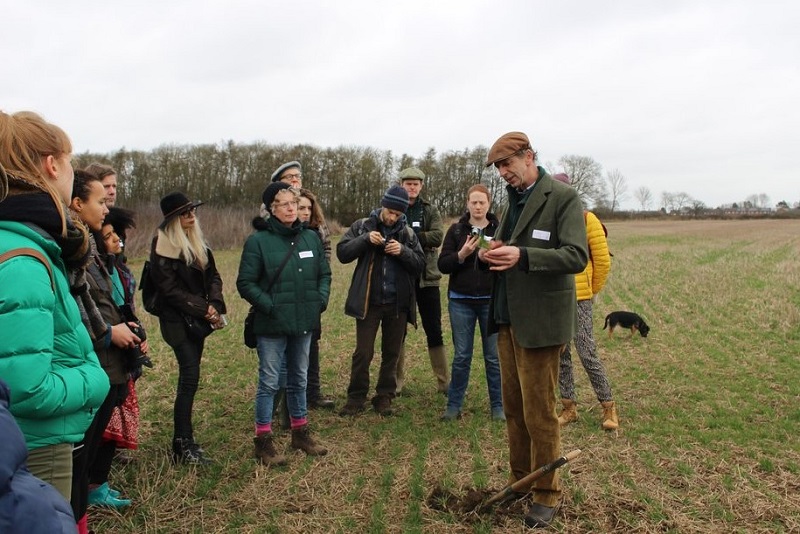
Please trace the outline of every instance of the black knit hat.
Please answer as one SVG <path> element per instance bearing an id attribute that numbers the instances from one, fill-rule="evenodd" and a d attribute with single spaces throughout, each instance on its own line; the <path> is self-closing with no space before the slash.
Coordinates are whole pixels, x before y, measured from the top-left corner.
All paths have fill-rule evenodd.
<path id="1" fill-rule="evenodd" d="M 387 190 L 382 199 L 381 206 L 385 208 L 391 209 L 405 213 L 409 204 L 409 197 L 407 192 L 402 186 L 394 185 Z"/>
<path id="2" fill-rule="evenodd" d="M 185 212 L 195 208 L 203 204 L 203 201 L 191 201 L 183 192 L 172 192 L 165 196 L 160 201 L 160 206 L 164 219 L 160 226 L 162 228 L 166 227 L 167 223 L 175 217 Z"/>
<path id="3" fill-rule="evenodd" d="M 286 183 L 278 181 L 269 184 L 262 194 L 262 201 L 267 211 L 272 212 L 271 206 L 277 194 L 281 191 L 286 189 L 290 189 L 290 185 Z"/>

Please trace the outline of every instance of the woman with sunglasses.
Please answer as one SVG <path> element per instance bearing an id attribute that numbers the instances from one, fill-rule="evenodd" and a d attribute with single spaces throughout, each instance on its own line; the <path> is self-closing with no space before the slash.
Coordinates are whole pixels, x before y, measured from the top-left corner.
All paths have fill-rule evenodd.
<path id="1" fill-rule="evenodd" d="M 206 336 L 212 331 L 224 327 L 226 308 L 222 292 L 222 280 L 216 267 L 213 255 L 205 240 L 196 215 L 196 209 L 203 202 L 190 200 L 183 192 L 173 192 L 162 198 L 160 204 L 164 219 L 159 228 L 151 249 L 151 276 L 160 298 L 159 324 L 164 341 L 173 349 L 180 367 L 174 409 L 174 432 L 172 446 L 172 461 L 190 464 L 206 464 L 212 462 L 193 438 L 192 408 L 200 377 L 200 364 Z"/>

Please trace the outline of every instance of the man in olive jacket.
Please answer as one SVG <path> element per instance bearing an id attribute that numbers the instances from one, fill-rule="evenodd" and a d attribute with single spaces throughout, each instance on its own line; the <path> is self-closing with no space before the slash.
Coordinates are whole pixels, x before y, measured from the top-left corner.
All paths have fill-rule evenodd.
<path id="1" fill-rule="evenodd" d="M 580 200 L 574 189 L 552 179 L 543 168 L 536 165 L 536 156 L 525 133 L 511 132 L 500 137 L 489 150 L 486 166 L 494 165 L 508 185 L 509 203 L 490 250 L 481 250 L 478 255 L 497 275 L 493 289 L 490 313 L 490 330 L 497 331 L 504 408 L 507 419 L 511 473 L 510 482 L 519 480 L 539 467 L 561 457 L 559 423 L 556 415 L 555 394 L 558 378 L 560 353 L 574 336 L 577 323 L 575 288 L 575 274 L 584 271 L 588 258 L 585 228 Z M 541 528 L 549 526 L 557 510 L 561 495 L 558 473 L 554 471 L 536 481 L 530 488 L 533 501 L 524 522 L 530 527 Z"/>

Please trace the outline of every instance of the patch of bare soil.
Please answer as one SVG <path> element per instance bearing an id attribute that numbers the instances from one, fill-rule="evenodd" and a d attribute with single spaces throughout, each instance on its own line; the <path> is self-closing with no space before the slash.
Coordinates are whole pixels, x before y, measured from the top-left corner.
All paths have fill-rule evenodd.
<path id="1" fill-rule="evenodd" d="M 425 500 L 429 508 L 440 512 L 449 513 L 459 518 L 465 523 L 474 523 L 490 517 L 494 524 L 503 524 L 507 518 L 522 518 L 527 512 L 526 498 L 501 501 L 490 506 L 484 506 L 487 500 L 501 490 L 478 489 L 468 488 L 463 494 L 459 495 L 440 486 L 436 486 Z"/>

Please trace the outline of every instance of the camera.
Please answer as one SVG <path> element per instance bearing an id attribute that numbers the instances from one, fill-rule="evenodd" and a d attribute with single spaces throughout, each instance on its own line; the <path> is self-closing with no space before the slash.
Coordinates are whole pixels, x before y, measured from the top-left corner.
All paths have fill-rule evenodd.
<path id="1" fill-rule="evenodd" d="M 153 364 L 150 358 L 145 354 L 141 352 L 140 345 L 135 345 L 133 348 L 129 349 L 127 354 L 130 365 L 134 369 L 138 367 L 145 366 L 149 368 L 153 368 Z M 144 328 L 138 320 L 133 321 L 135 326 L 125 323 L 131 331 L 133 333 L 142 341 L 146 341 L 146 334 Z"/>
<path id="2" fill-rule="evenodd" d="M 473 226 L 471 230 L 470 235 L 474 237 L 475 236 L 479 236 L 482 234 L 482 230 L 478 227 Z"/>

